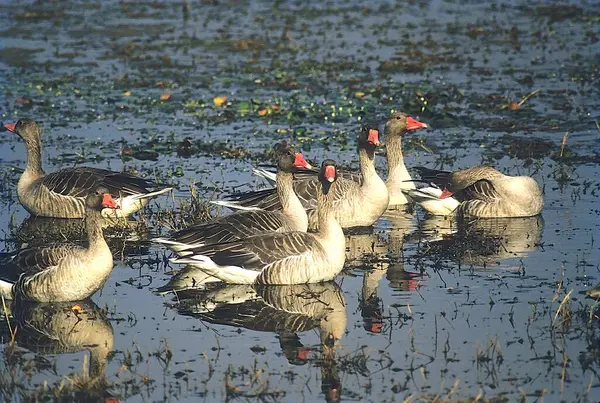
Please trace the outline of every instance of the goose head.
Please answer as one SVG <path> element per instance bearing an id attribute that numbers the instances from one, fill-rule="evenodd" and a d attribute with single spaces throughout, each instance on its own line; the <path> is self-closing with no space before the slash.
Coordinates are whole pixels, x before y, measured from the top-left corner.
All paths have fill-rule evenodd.
<path id="1" fill-rule="evenodd" d="M 359 134 L 358 141 L 358 150 L 365 149 L 372 160 L 374 157 L 375 149 L 381 145 L 379 131 L 376 125 L 368 124 L 363 125 Z"/>
<path id="2" fill-rule="evenodd" d="M 40 130 L 35 121 L 31 119 L 24 118 L 19 120 L 13 124 L 10 123 L 4 124 L 4 129 L 5 129 L 20 136 L 26 143 L 35 142 L 39 142 L 41 135 Z"/>
<path id="3" fill-rule="evenodd" d="M 385 131 L 386 139 L 388 135 L 389 136 L 403 136 L 406 132 L 420 129 L 429 127 L 428 125 L 417 120 L 413 118 L 402 112 L 394 112 L 387 121 L 385 125 Z"/>
<path id="4" fill-rule="evenodd" d="M 86 201 L 86 206 L 91 209 L 96 211 L 100 211 L 105 208 L 115 209 L 119 208 L 118 204 L 114 200 L 109 192 L 106 188 L 99 186 L 87 196 Z"/>
<path id="5" fill-rule="evenodd" d="M 327 159 L 322 162 L 321 168 L 319 172 L 319 180 L 322 185 L 322 190 L 324 195 L 328 194 L 331 186 L 337 179 L 337 170 L 335 160 Z"/>
<path id="6" fill-rule="evenodd" d="M 280 150 L 278 162 L 278 170 L 285 172 L 293 172 L 294 168 L 298 168 L 311 169 L 312 167 L 305 159 L 301 152 L 295 152 L 293 148 L 289 147 Z"/>

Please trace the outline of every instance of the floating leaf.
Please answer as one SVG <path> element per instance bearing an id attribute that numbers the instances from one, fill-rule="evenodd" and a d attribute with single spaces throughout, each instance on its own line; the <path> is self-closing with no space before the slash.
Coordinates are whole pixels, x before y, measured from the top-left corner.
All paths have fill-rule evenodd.
<path id="1" fill-rule="evenodd" d="M 355 96 L 361 98 L 362 98 L 366 95 L 365 93 L 361 91 L 357 91 L 356 93 L 355 91 Z"/>
<path id="2" fill-rule="evenodd" d="M 258 115 L 261 116 L 266 116 L 268 111 L 267 110 L 267 109 L 262 108 L 258 110 Z"/>
<path id="3" fill-rule="evenodd" d="M 83 308 L 78 304 L 76 304 L 71 307 L 71 309 L 72 311 L 77 314 L 83 312 Z"/>
<path id="4" fill-rule="evenodd" d="M 171 94 L 169 93 L 163 93 L 162 95 L 161 93 L 160 100 L 162 101 L 166 101 L 170 99 L 171 99 Z"/>
<path id="5" fill-rule="evenodd" d="M 133 94 L 132 93 L 131 91 L 127 91 L 123 93 L 123 96 L 128 97 L 129 97 Z"/>
<path id="6" fill-rule="evenodd" d="M 225 96 L 218 96 L 213 99 L 213 102 L 215 106 L 219 107 L 225 104 L 226 103 L 228 98 Z"/>

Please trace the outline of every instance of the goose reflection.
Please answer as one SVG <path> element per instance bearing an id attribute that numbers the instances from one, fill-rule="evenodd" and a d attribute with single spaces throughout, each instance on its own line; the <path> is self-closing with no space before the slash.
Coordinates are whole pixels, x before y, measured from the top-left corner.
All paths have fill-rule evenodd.
<path id="1" fill-rule="evenodd" d="M 427 247 L 417 253 L 417 257 L 432 256 L 469 265 L 483 265 L 509 258 L 524 257 L 530 252 L 536 250 L 540 244 L 544 223 L 542 216 L 522 218 L 504 218 L 482 219 L 467 221 L 440 221 L 439 217 L 427 218 L 419 228 L 416 233 L 411 235 L 411 242 L 427 242 Z"/>
<path id="2" fill-rule="evenodd" d="M 33 216 L 28 216 L 19 226 L 11 231 L 11 237 L 19 248 L 38 246 L 53 243 L 67 242 L 84 243 L 87 237 L 84 219 L 74 219 Z M 116 254 L 127 256 L 131 256 L 148 253 L 149 248 L 138 244 L 132 245 L 130 241 L 136 241 L 142 239 L 147 239 L 146 228 L 136 220 L 124 218 L 120 219 L 112 219 L 104 218 L 102 225 L 103 231 L 107 243 Z"/>
<path id="3" fill-rule="evenodd" d="M 11 313 L 10 328 L 7 323 L 3 323 L 3 334 L 5 341 L 11 338 L 10 330 L 11 328 L 17 345 L 37 354 L 52 355 L 74 353 L 86 350 L 89 354 L 88 367 L 83 369 L 81 378 L 88 390 L 102 393 L 106 384 L 105 374 L 107 360 L 113 349 L 114 341 L 114 334 L 112 326 L 108 321 L 103 310 L 90 300 L 76 302 L 62 303 L 38 303 L 22 301 L 15 301 L 10 308 Z"/>
<path id="4" fill-rule="evenodd" d="M 290 364 L 297 365 L 305 365 L 311 357 L 311 349 L 304 346 L 301 342 L 298 334 L 314 329 L 319 330 L 321 355 L 320 364 L 322 376 L 322 388 L 327 401 L 339 401 L 341 393 L 341 384 L 336 361 L 336 348 L 346 329 L 347 319 L 345 298 L 339 286 L 334 282 L 281 286 L 263 286 L 212 284 L 202 291 L 178 293 L 178 301 L 175 306 L 179 314 L 195 317 L 209 323 L 243 328 L 255 331 L 277 333 L 282 351 Z"/>

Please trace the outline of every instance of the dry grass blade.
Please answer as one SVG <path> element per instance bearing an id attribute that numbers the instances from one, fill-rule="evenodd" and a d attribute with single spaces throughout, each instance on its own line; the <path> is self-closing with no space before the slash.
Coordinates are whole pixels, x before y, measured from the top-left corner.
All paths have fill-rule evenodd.
<path id="1" fill-rule="evenodd" d="M 563 311 L 566 303 L 568 302 L 573 291 L 573 289 L 568 292 L 568 293 L 563 299 L 563 300 L 560 304 L 556 312 L 554 318 L 554 320 L 555 322 L 558 317 Z"/>
<path id="2" fill-rule="evenodd" d="M 559 153 L 559 157 L 562 157 L 563 155 L 564 148 L 566 144 L 568 134 L 570 133 L 568 132 L 566 132 L 562 138 L 560 151 Z"/>

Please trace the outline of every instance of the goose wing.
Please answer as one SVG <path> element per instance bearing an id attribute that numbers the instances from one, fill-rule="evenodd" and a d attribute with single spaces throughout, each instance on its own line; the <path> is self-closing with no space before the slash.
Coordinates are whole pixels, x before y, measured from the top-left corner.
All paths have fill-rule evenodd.
<path id="1" fill-rule="evenodd" d="M 248 270 L 263 271 L 272 266 L 281 267 L 281 262 L 290 259 L 299 259 L 307 257 L 316 248 L 320 248 L 320 244 L 316 240 L 312 234 L 297 232 L 271 233 L 249 237 L 244 240 L 227 243 L 211 245 L 190 249 L 191 255 L 186 255 L 186 260 L 195 256 L 207 256 L 219 266 L 238 266 Z"/>
<path id="2" fill-rule="evenodd" d="M 243 211 L 241 212 L 218 218 L 209 222 L 194 224 L 189 227 L 176 232 L 171 235 L 169 239 L 186 245 L 226 243 L 234 241 L 263 232 L 273 232 L 281 230 L 284 225 L 284 218 L 282 214 L 278 212 L 264 211 Z"/>
<path id="3" fill-rule="evenodd" d="M 453 196 L 460 201 L 471 200 L 479 200 L 487 202 L 494 202 L 498 201 L 499 197 L 498 193 L 495 188 L 492 182 L 486 179 L 481 179 L 463 189 L 458 192 L 454 193 Z"/>
<path id="4" fill-rule="evenodd" d="M 80 247 L 76 245 L 61 245 L 57 246 L 52 246 L 29 248 L 24 249 L 3 255 L 0 265 L 0 279 L 11 282 L 16 282 L 22 274 L 28 275 L 32 275 L 54 267 L 58 266 L 63 259 L 71 254 Z"/>
<path id="5" fill-rule="evenodd" d="M 51 191 L 65 196 L 78 197 L 84 197 L 96 187 L 101 185 L 105 187 L 114 195 L 127 195 L 144 194 L 149 192 L 148 187 L 158 187 L 157 183 L 126 173 L 113 172 L 108 170 L 86 167 L 77 167 L 57 171 L 46 175 L 42 180 L 42 184 Z"/>
<path id="6" fill-rule="evenodd" d="M 431 169 L 423 167 L 415 167 L 414 170 L 418 173 L 420 177 L 423 181 L 430 182 L 436 185 L 442 189 L 449 187 L 449 180 L 451 172 L 447 171 Z"/>

